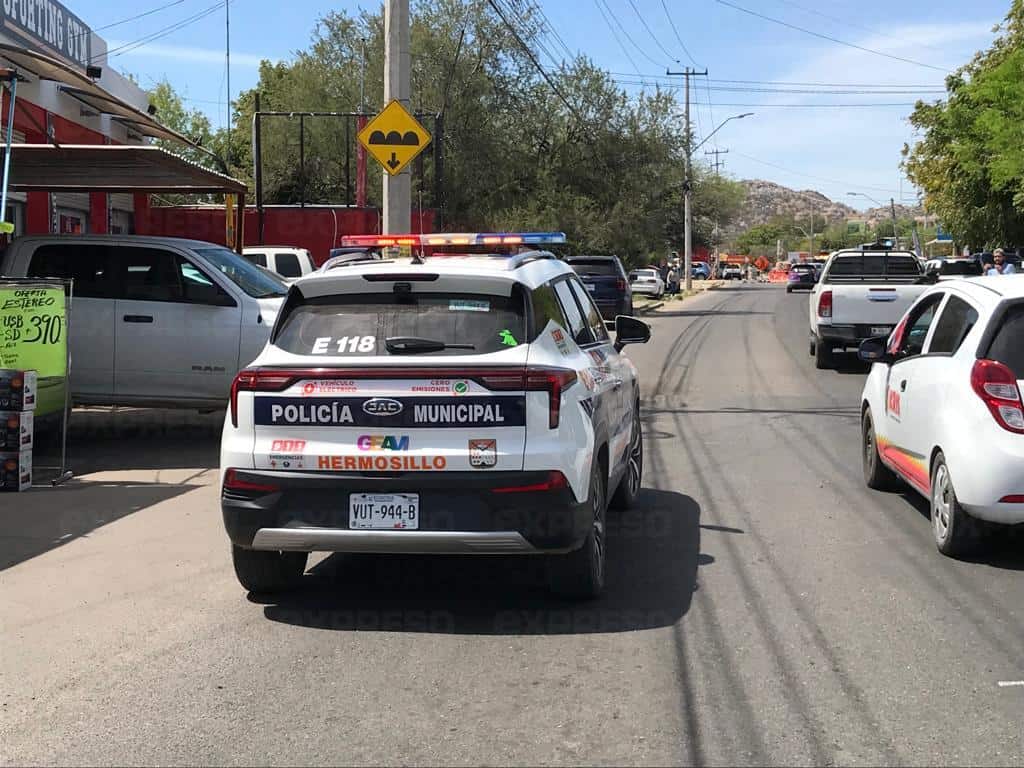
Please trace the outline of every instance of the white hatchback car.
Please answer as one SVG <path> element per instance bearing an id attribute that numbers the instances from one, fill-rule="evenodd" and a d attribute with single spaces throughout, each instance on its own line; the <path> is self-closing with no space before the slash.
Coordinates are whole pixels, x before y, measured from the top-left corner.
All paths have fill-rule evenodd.
<path id="1" fill-rule="evenodd" d="M 235 379 L 221 443 L 222 510 L 238 579 L 246 589 L 264 593 L 285 587 L 301 577 L 310 551 L 459 554 L 546 554 L 553 589 L 572 596 L 591 597 L 604 588 L 606 500 L 628 508 L 639 496 L 643 457 L 637 371 L 620 350 L 626 344 L 647 342 L 651 331 L 641 320 L 619 315 L 613 341 L 595 304 L 571 267 L 547 252 L 521 247 L 565 238 L 560 234 L 412 235 L 426 260 L 342 262 L 294 282 L 264 352 Z M 345 238 L 363 245 L 372 237 Z"/>
<path id="2" fill-rule="evenodd" d="M 633 294 L 646 295 L 660 298 L 665 293 L 666 287 L 664 282 L 660 276 L 658 270 L 652 268 L 650 269 L 640 269 L 634 270 L 629 273 L 630 286 Z"/>
<path id="3" fill-rule="evenodd" d="M 956 556 L 967 553 L 977 543 L 983 522 L 999 524 L 1024 524 L 1024 407 L 1021 397 L 1024 370 L 1024 275 L 942 281 L 920 296 L 888 338 L 867 339 L 860 347 L 860 359 L 874 363 L 862 396 L 863 465 L 866 484 L 875 489 L 892 489 L 899 478 L 930 500 L 935 541 L 941 553 Z"/>

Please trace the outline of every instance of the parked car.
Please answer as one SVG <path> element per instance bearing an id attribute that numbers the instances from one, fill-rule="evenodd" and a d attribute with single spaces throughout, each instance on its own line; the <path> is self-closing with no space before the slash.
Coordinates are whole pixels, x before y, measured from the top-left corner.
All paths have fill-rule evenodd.
<path id="1" fill-rule="evenodd" d="M 831 255 L 821 278 L 811 292 L 808 309 L 810 332 L 809 352 L 814 357 L 818 369 L 832 368 L 834 364 L 833 352 L 837 349 L 855 348 L 865 339 L 890 333 L 903 314 L 929 286 L 922 283 L 922 265 L 911 251 L 891 251 L 874 244 L 871 248 L 839 250 Z"/>
<path id="2" fill-rule="evenodd" d="M 742 279 L 744 275 L 743 265 L 728 263 L 722 266 L 722 278 L 727 280 Z"/>
<path id="3" fill-rule="evenodd" d="M 221 508 L 237 578 L 244 588 L 261 594 L 287 588 L 300 579 L 312 551 L 525 556 L 543 558 L 551 590 L 573 598 L 594 598 L 603 590 L 606 570 L 606 516 L 609 505 L 626 509 L 638 504 L 644 455 L 638 372 L 621 348 L 650 339 L 650 328 L 638 319 L 619 315 L 614 339 L 573 269 L 545 251 L 484 258 L 466 254 L 411 263 L 384 261 L 318 272 L 295 283 L 266 348 L 252 366 L 237 375 L 221 441 Z"/>
<path id="4" fill-rule="evenodd" d="M 72 401 L 80 404 L 210 408 L 226 405 L 234 375 L 258 355 L 264 346 L 288 288 L 281 279 L 222 246 L 207 242 L 173 238 L 117 235 L 49 235 L 15 238 L 0 260 L 0 274 L 15 277 L 45 277 L 72 278 L 74 294 L 69 327 Z"/>
<path id="5" fill-rule="evenodd" d="M 698 280 L 710 279 L 711 275 L 711 267 L 705 262 L 692 262 L 691 267 L 691 275 L 693 279 L 700 279 Z"/>
<path id="6" fill-rule="evenodd" d="M 929 500 L 934 541 L 940 552 L 954 557 L 964 555 L 979 544 L 983 526 L 1024 524 L 1024 411 L 1021 404 L 1024 385 L 1024 275 L 993 278 L 943 280 L 928 289 L 902 317 L 891 336 L 868 339 L 860 345 L 860 358 L 873 364 L 862 393 L 862 450 L 864 477 L 869 488 L 899 490 L 905 483 Z"/>
<path id="7" fill-rule="evenodd" d="M 974 277 L 983 275 L 983 265 L 979 259 L 972 257 L 964 258 L 942 259 L 930 259 L 925 264 L 925 275 L 936 280 L 951 279 L 962 277 Z"/>
<path id="8" fill-rule="evenodd" d="M 641 294 L 658 298 L 664 295 L 666 288 L 658 270 L 653 268 L 646 268 L 634 270 L 629 274 L 629 281 L 633 294 Z"/>
<path id="9" fill-rule="evenodd" d="M 566 257 L 565 261 L 577 274 L 605 319 L 613 321 L 617 315 L 633 315 L 632 292 L 625 269 L 617 256 L 600 256 L 578 255 Z"/>
<path id="10" fill-rule="evenodd" d="M 818 274 L 813 264 L 808 264 L 799 263 L 792 266 L 788 275 L 786 292 L 791 294 L 794 290 L 801 289 L 812 290 L 818 279 Z"/>
<path id="11" fill-rule="evenodd" d="M 289 282 L 316 270 L 316 265 L 309 251 L 303 248 L 279 246 L 257 246 L 243 248 L 243 256 L 250 261 L 276 273 Z"/>

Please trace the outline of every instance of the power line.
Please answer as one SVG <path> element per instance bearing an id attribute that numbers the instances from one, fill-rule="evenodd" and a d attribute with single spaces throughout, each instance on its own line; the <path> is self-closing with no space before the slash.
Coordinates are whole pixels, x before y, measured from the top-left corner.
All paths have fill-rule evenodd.
<path id="1" fill-rule="evenodd" d="M 204 18 L 214 13 L 233 0 L 221 0 L 218 3 L 173 24 L 156 31 L 134 41 L 128 42 L 105 52 L 108 57 L 112 55 L 122 55 L 142 47 L 145 45 L 167 36 Z"/>
<path id="2" fill-rule="evenodd" d="M 96 32 L 108 29 L 134 21 L 184 3 L 187 0 L 173 0 L 173 2 L 168 3 L 128 18 L 123 19 L 101 26 L 95 28 L 91 31 Z"/>
<path id="3" fill-rule="evenodd" d="M 726 0 L 716 0 L 716 2 L 755 17 L 822 39 L 858 50 L 894 60 L 943 72 L 948 71 L 944 68 L 872 49 L 807 29 L 757 12 L 734 4 Z"/>
<path id="4" fill-rule="evenodd" d="M 639 76 L 639 68 L 633 58 L 613 27 L 611 22 L 602 7 L 599 0 L 594 0 L 595 5 L 622 51 L 625 56 L 636 72 Z"/>
<path id="5" fill-rule="evenodd" d="M 943 84 L 939 83 L 925 84 L 871 83 L 837 83 L 815 82 L 781 81 L 744 80 L 736 79 L 711 78 L 707 81 L 711 83 L 743 84 L 782 86 L 835 87 L 843 88 L 852 87 L 877 88 L 930 89 L 945 89 Z M 644 79 L 672 81 L 669 77 L 659 74 L 641 74 Z M 623 75 L 632 76 L 633 73 L 626 73 L 609 71 L 609 75 Z"/>
<path id="6" fill-rule="evenodd" d="M 683 41 L 676 26 L 675 25 L 666 3 L 666 0 L 661 0 L 661 4 L 675 37 L 681 48 L 693 65 L 696 67 L 697 63 Z"/>
<path id="7" fill-rule="evenodd" d="M 857 184 L 851 182 L 828 178 L 805 173 L 773 163 L 733 150 L 732 153 L 751 161 L 760 164 L 798 176 L 804 177 L 833 184 L 842 185 L 850 188 L 861 189 L 883 192 L 892 196 L 895 194 L 893 190 L 884 188 L 867 185 Z"/>
<path id="8" fill-rule="evenodd" d="M 660 67 L 664 65 L 664 62 L 659 62 L 650 56 L 645 49 L 637 44 L 625 29 L 621 22 L 615 14 L 606 0 L 596 0 L 594 1 L 603 4 L 609 15 L 629 43 L 646 59 L 656 66 Z"/>
<path id="9" fill-rule="evenodd" d="M 832 95 L 869 95 L 888 96 L 941 95 L 946 94 L 944 90 L 923 91 L 919 90 L 887 90 L 865 89 L 824 89 L 776 88 L 763 88 L 728 86 L 716 86 L 708 85 L 706 90 L 723 93 L 768 94 Z M 640 85 L 656 84 L 667 88 L 678 87 L 668 82 L 654 81 L 644 78 L 637 79 L 626 78 L 611 78 L 623 84 Z"/>
<path id="10" fill-rule="evenodd" d="M 674 56 L 663 46 L 658 38 L 654 34 L 643 15 L 640 11 L 634 0 L 628 0 L 629 3 L 645 30 L 657 46 L 670 61 L 678 62 L 678 59 Z"/>

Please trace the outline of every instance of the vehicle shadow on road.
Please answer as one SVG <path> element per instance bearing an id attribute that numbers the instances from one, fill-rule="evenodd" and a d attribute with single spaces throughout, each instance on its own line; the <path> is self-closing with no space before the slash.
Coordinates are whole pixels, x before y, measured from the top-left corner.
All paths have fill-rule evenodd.
<path id="1" fill-rule="evenodd" d="M 711 564 L 714 558 L 700 554 L 700 507 L 690 496 L 645 488 L 637 509 L 626 512 L 611 510 L 608 517 L 607 590 L 600 600 L 575 602 L 554 597 L 545 587 L 545 556 L 479 557 L 332 555 L 311 569 L 298 589 L 264 606 L 265 617 L 273 621 L 318 629 L 498 635 L 550 635 L 623 632 L 671 626 L 687 613 L 697 584 L 697 566 Z"/>
<path id="2" fill-rule="evenodd" d="M 1015 526 L 993 526 L 983 528 L 981 536 L 976 545 L 976 550 L 969 555 L 959 558 L 964 562 L 987 566 L 1003 570 L 1024 571 L 1024 524 Z M 931 535 L 931 521 L 930 502 L 919 494 L 908 490 L 901 494 L 905 501 L 917 511 L 928 523 L 927 535 Z"/>

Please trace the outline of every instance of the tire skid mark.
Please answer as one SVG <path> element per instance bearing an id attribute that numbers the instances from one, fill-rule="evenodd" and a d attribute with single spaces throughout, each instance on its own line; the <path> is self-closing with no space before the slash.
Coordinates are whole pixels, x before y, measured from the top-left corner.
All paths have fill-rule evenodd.
<path id="1" fill-rule="evenodd" d="M 679 348 L 686 338 L 691 335 L 694 328 L 700 320 L 707 321 L 708 317 L 704 316 L 697 316 L 677 335 L 671 347 L 666 354 L 665 360 L 655 385 L 654 392 L 662 392 L 664 380 L 668 374 L 674 362 L 681 354 Z M 708 314 L 713 313 L 728 303 L 730 297 L 726 296 L 707 310 Z"/>
<path id="2" fill-rule="evenodd" d="M 734 711 L 742 713 L 742 723 L 728 730 L 719 728 L 719 735 L 729 740 L 730 731 L 744 742 L 745 749 L 752 757 L 752 765 L 768 764 L 770 756 L 763 737 L 757 726 L 758 720 L 747 696 L 744 682 L 736 670 L 726 662 L 718 667 L 724 678 L 721 685 L 722 690 L 714 693 L 720 697 L 724 693 Z M 706 629 L 712 640 L 712 647 L 723 650 L 729 648 L 728 640 L 708 592 L 698 589 L 690 601 L 697 606 L 700 614 L 700 626 Z M 696 716 L 695 701 L 692 690 L 683 690 L 684 715 L 687 729 L 694 737 L 689 747 L 691 765 L 702 765 L 709 762 L 705 753 L 701 725 Z M 682 625 L 678 623 L 673 629 L 673 640 L 677 655 L 677 664 L 684 680 L 695 681 L 695 677 L 687 666 L 690 658 Z M 658 477 L 664 477 L 665 464 L 659 442 L 652 453 Z M 711 501 L 706 489 L 702 489 L 704 504 L 700 504 L 702 512 Z M 738 749 L 725 754 L 738 754 Z"/>

